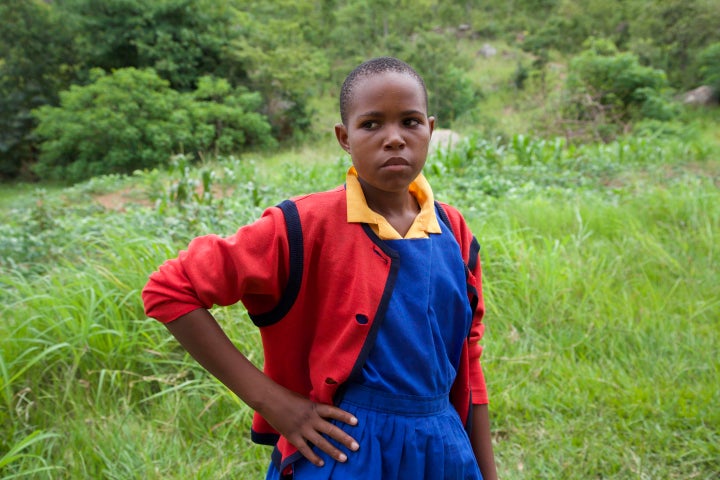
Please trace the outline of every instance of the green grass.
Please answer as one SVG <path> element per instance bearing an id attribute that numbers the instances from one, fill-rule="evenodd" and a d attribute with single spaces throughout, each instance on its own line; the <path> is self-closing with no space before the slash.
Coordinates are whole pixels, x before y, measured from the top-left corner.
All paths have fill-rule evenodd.
<path id="1" fill-rule="evenodd" d="M 720 413 L 718 409 L 720 299 L 717 294 L 720 213 L 717 207 L 720 196 L 714 185 L 700 182 L 694 190 L 688 185 L 652 189 L 613 206 L 590 198 L 559 206 L 545 199 L 513 201 L 502 215 L 493 215 L 479 229 L 503 234 L 486 237 L 484 249 L 488 322 L 489 351 L 499 353 L 499 358 L 489 355 L 485 363 L 491 391 L 497 392 L 493 406 L 502 441 L 512 454 L 502 460 L 504 470 L 515 471 L 515 478 L 709 478 L 718 470 Z"/>
<path id="2" fill-rule="evenodd" d="M 481 242 L 487 312 L 484 362 L 490 393 L 496 456 L 502 478 L 713 479 L 720 470 L 720 259 L 720 159 L 710 129 L 687 138 L 635 137 L 604 146 L 567 147 L 564 143 L 516 136 L 507 144 L 475 139 L 432 157 L 426 170 L 437 196 L 460 207 Z M 250 410 L 191 360 L 159 324 L 144 317 L 139 294 L 148 274 L 196 235 L 209 232 L 229 233 L 288 196 L 341 183 L 346 164 L 337 148 L 323 147 L 315 158 L 307 147 L 271 157 L 253 156 L 225 159 L 170 174 L 156 170 L 125 178 L 111 177 L 39 195 L 33 188 L 2 202 L 0 245 L 0 477 L 44 479 L 106 478 L 111 479 L 263 478 L 270 450 L 249 443 Z M 232 339 L 257 365 L 263 361 L 258 334 L 240 305 L 214 311 Z M 130 203 L 122 210 L 103 209 L 93 199 L 114 189 L 133 190 L 150 203 Z M 177 196 L 178 184 L 202 189 L 203 171 L 213 173 L 209 195 Z"/>

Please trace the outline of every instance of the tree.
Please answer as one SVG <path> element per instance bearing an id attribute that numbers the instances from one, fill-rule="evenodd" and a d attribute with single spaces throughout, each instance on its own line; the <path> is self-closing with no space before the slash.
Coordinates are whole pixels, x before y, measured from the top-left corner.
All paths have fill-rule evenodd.
<path id="1" fill-rule="evenodd" d="M 323 89 L 319 86 L 329 77 L 330 63 L 325 48 L 318 48 L 309 41 L 313 38 L 319 41 L 323 34 L 318 31 L 321 11 L 310 1 L 281 0 L 276 2 L 261 2 L 239 1 L 238 5 L 243 11 L 244 16 L 241 30 L 242 34 L 233 40 L 229 55 L 235 62 L 247 66 L 247 87 L 262 94 L 265 104 L 265 111 L 273 127 L 274 136 L 282 140 L 296 136 L 310 125 L 310 115 L 307 108 L 308 99 L 319 94 Z"/>
<path id="2" fill-rule="evenodd" d="M 435 115 L 439 124 L 446 126 L 461 115 L 475 108 L 480 94 L 474 87 L 467 73 L 470 63 L 470 59 L 458 53 L 453 39 L 433 32 L 428 32 L 415 35 L 414 41 L 403 44 L 403 49 L 398 53 L 423 76 L 429 95 L 429 113 Z"/>
<path id="3" fill-rule="evenodd" d="M 76 75 L 76 55 L 72 41 L 72 26 L 47 3 L 37 0 L 4 0 L 0 5 L 0 18 L 4 19 L 0 33 L 0 179 L 30 174 L 28 166 L 35 161 L 36 147 L 31 133 L 37 123 L 31 114 L 32 109 L 45 105 L 58 103 L 58 92 L 72 83 Z"/>
<path id="4" fill-rule="evenodd" d="M 661 2 L 646 0 L 639 0 L 634 2 L 631 14 L 635 20 L 630 25 L 630 48 L 643 63 L 665 71 L 671 84 L 677 88 L 694 88 L 699 81 L 700 73 L 693 66 L 693 60 L 701 50 L 712 43 L 720 41 L 720 4 L 715 0 L 668 0 Z"/>
<path id="5" fill-rule="evenodd" d="M 189 94 L 192 100 L 186 104 L 191 116 L 195 138 L 191 143 L 198 152 L 210 152 L 216 154 L 229 154 L 241 151 L 249 146 L 271 146 L 275 144 L 267 118 L 259 113 L 264 101 L 258 92 L 250 92 L 244 87 L 232 87 L 227 80 L 207 76 L 199 78 L 197 90 Z"/>
<path id="6" fill-rule="evenodd" d="M 139 0 L 62 0 L 59 5 L 73 17 L 78 26 L 78 46 L 86 69 L 98 67 L 108 71 L 124 67 L 152 68 L 163 78 L 168 80 L 172 88 L 182 91 L 192 90 L 202 75 L 224 76 L 234 84 L 242 84 L 246 77 L 245 66 L 232 62 L 237 58 L 229 54 L 234 39 L 241 35 L 242 14 L 227 1 L 205 0 L 157 0 L 150 2 Z"/>

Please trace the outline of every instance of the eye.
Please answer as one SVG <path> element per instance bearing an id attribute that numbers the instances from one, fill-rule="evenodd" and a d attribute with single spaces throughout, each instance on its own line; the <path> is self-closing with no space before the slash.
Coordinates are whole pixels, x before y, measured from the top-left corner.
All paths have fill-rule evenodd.
<path id="1" fill-rule="evenodd" d="M 404 120 L 404 125 L 408 127 L 415 127 L 421 124 L 422 123 L 419 119 L 415 118 L 409 118 Z"/>
<path id="2" fill-rule="evenodd" d="M 372 130 L 378 128 L 379 124 L 377 121 L 372 120 L 368 120 L 361 123 L 360 128 L 367 130 Z"/>

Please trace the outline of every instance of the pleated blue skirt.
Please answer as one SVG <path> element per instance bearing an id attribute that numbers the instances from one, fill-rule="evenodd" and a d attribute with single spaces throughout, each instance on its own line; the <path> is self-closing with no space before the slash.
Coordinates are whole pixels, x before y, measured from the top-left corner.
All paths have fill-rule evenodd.
<path id="1" fill-rule="evenodd" d="M 282 477 L 274 465 L 270 466 L 266 480 L 278 480 L 290 478 L 301 480 L 351 480 L 355 479 L 376 480 L 412 479 L 417 480 L 483 480 L 466 432 L 457 413 L 449 402 L 447 394 L 434 397 L 421 397 L 383 392 L 360 385 L 351 384 L 347 388 L 338 406 L 358 417 L 358 425 L 352 426 L 338 422 L 338 426 L 354 438 L 361 447 L 356 453 L 339 446 L 349 458 L 343 463 L 336 461 L 321 451 L 315 449 L 326 464 L 318 468 L 302 457 L 293 466 L 293 476 Z"/>

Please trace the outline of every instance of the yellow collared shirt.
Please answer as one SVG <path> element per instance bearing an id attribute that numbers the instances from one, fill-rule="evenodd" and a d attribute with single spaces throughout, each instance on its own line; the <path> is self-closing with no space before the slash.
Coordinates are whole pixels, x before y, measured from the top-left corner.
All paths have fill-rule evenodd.
<path id="1" fill-rule="evenodd" d="M 368 223 L 381 240 L 428 238 L 429 233 L 442 233 L 435 213 L 433 193 L 429 184 L 422 173 L 410 184 L 409 191 L 416 199 L 421 209 L 404 238 L 400 235 L 383 216 L 371 210 L 368 206 L 354 167 L 350 166 L 346 176 L 347 216 L 348 223 Z"/>

